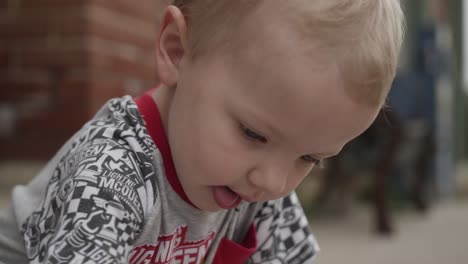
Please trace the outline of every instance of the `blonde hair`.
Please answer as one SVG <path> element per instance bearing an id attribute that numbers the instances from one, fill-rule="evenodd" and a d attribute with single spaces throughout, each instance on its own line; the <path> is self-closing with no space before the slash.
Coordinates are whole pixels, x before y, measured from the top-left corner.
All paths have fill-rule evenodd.
<path id="1" fill-rule="evenodd" d="M 320 42 L 322 46 L 333 54 L 346 84 L 346 91 L 354 100 L 369 106 L 382 106 L 395 76 L 404 32 L 404 16 L 401 9 L 399 0 L 283 0 L 282 3 L 286 4 L 293 12 L 291 18 L 298 26 L 299 33 L 303 33 Z M 190 47 L 193 55 L 201 54 L 231 42 L 226 39 L 228 35 L 226 28 L 233 28 L 247 14 L 266 0 L 173 0 L 172 4 L 180 8 L 188 20 Z"/>

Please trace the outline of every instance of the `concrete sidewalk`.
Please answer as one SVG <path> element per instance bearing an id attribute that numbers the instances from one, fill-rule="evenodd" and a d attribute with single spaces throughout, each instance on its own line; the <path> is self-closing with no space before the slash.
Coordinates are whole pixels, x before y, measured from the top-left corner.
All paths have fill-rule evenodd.
<path id="1" fill-rule="evenodd" d="M 419 215 L 414 212 L 406 212 L 396 216 L 397 233 L 392 237 L 379 237 L 372 233 L 371 226 L 371 216 L 368 210 L 360 210 L 345 219 L 312 219 L 311 225 L 321 247 L 321 251 L 315 263 L 320 264 L 341 264 L 345 263 L 374 264 L 416 264 L 420 263 L 429 264 L 468 264 L 468 200 L 446 202 L 435 207 L 426 215 Z"/>

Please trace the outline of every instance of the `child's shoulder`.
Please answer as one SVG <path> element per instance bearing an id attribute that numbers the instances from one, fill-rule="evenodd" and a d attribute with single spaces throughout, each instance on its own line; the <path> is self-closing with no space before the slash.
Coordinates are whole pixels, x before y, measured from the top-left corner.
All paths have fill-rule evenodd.
<path id="1" fill-rule="evenodd" d="M 106 145 L 113 151 L 119 149 L 133 152 L 151 156 L 151 150 L 155 147 L 147 131 L 142 117 L 134 100 L 129 95 L 124 97 L 116 98 L 109 100 L 96 114 L 92 119 L 88 122 L 72 137 L 69 149 L 69 153 L 75 153 L 77 150 L 89 152 L 96 154 L 101 153 L 100 151 L 94 152 L 89 150 L 94 149 L 103 150 Z"/>
<path id="2" fill-rule="evenodd" d="M 30 259 L 39 261 L 43 258 L 36 249 L 52 247 L 51 240 L 63 243 L 68 253 L 79 250 L 74 243 L 68 244 L 68 241 L 75 241 L 78 232 L 94 232 L 88 236 L 97 238 L 86 242 L 90 247 L 102 243 L 114 244 L 123 249 L 129 248 L 143 228 L 145 215 L 156 201 L 155 170 L 159 163 L 153 160 L 154 145 L 145 129 L 144 124 L 136 104 L 130 96 L 109 100 L 89 122 L 84 125 L 62 148 L 38 176 L 38 180 L 33 181 L 27 188 L 18 189 L 13 197 L 23 200 L 28 200 L 35 205 L 29 209 L 19 204 L 16 209 L 23 212 L 25 217 L 20 219 L 21 232 L 26 243 Z M 107 252 L 114 258 L 124 264 L 126 256 L 123 252 Z M 116 234 L 109 232 L 108 228 L 123 230 L 124 234 Z M 111 223 L 116 226 L 107 227 Z"/>

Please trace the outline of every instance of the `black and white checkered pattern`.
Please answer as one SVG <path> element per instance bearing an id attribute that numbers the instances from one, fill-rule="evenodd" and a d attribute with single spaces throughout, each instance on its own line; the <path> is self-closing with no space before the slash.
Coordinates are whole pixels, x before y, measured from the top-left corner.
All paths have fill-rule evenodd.
<path id="1" fill-rule="evenodd" d="M 310 263 L 318 250 L 318 246 L 309 229 L 308 222 L 295 193 L 291 194 L 279 200 L 266 202 L 261 207 L 256 216 L 257 234 L 259 246 L 257 251 L 253 254 L 248 263 L 250 264 L 263 263 Z"/>

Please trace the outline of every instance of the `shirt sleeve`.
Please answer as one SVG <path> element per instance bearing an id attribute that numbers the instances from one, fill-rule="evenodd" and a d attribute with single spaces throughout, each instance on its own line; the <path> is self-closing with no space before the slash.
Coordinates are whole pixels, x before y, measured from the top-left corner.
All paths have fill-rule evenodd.
<path id="1" fill-rule="evenodd" d="M 306 217 L 300 204 L 296 194 L 293 192 L 287 196 L 277 200 L 264 202 L 257 213 L 254 220 L 257 230 L 258 247 L 255 253 L 252 255 L 247 263 L 251 264 L 270 263 L 280 263 L 297 264 L 312 263 L 319 250 L 318 244 L 312 234 Z"/>
<path id="2" fill-rule="evenodd" d="M 82 146 L 66 156 L 59 164 L 53 173 L 44 197 L 39 207 L 25 222 L 22 227 L 22 231 L 28 257 L 31 263 L 52 263 L 56 264 L 65 263 L 127 263 L 127 256 L 143 225 L 144 213 L 144 204 L 148 195 L 152 195 L 148 190 L 148 169 L 145 165 L 144 157 L 110 139 L 104 140 L 95 140 Z"/>

